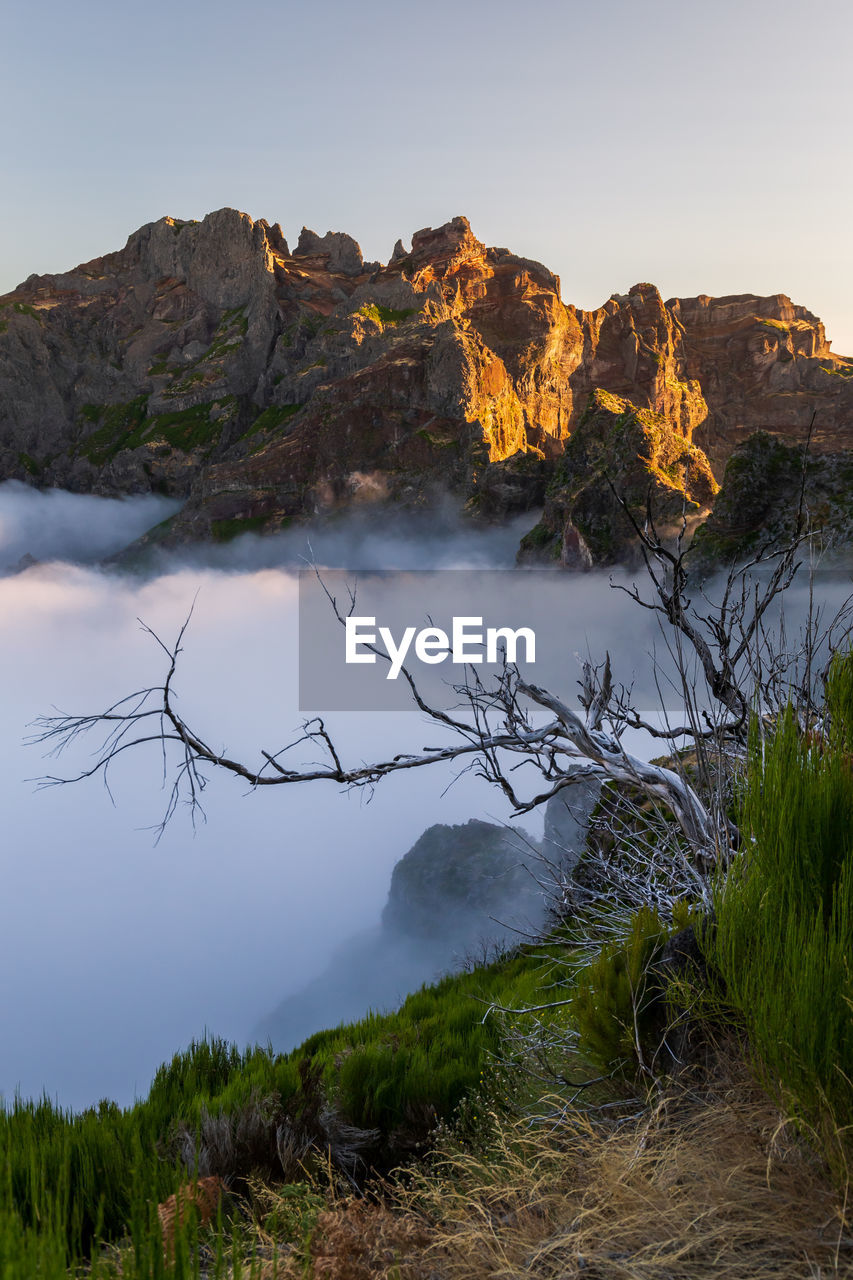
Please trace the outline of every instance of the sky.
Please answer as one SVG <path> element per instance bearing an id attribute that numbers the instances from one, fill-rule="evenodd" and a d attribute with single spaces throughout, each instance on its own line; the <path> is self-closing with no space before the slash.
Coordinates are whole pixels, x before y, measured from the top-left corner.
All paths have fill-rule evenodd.
<path id="1" fill-rule="evenodd" d="M 388 259 L 397 238 L 463 213 L 481 240 L 542 261 L 561 276 L 564 300 L 589 309 L 640 280 L 655 282 L 664 296 L 784 292 L 823 318 L 836 352 L 852 354 L 853 172 L 848 161 L 853 115 L 853 85 L 849 73 L 853 10 L 845 0 L 823 0 L 806 8 L 793 0 L 717 0 L 713 3 L 546 0 L 435 0 L 422 6 L 394 0 L 255 1 L 248 10 L 225 0 L 148 0 L 144 7 L 97 0 L 24 6 L 3 0 L 4 91 L 7 108 L 0 120 L 0 291 L 9 289 L 33 272 L 59 271 L 122 246 L 134 228 L 167 214 L 194 219 L 226 204 L 281 224 L 292 245 L 302 226 L 354 234 L 368 258 Z"/>

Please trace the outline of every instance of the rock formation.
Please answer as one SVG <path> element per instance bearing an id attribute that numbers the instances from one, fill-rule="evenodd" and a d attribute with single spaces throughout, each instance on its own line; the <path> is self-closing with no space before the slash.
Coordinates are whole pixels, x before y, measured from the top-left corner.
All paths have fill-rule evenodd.
<path id="1" fill-rule="evenodd" d="M 755 432 L 738 446 L 728 460 L 722 484 L 707 522 L 697 529 L 690 552 L 691 565 L 700 570 L 724 567 L 772 543 L 785 540 L 794 534 L 802 494 L 804 527 L 820 530 L 822 548 L 829 550 L 853 545 L 853 453 L 810 453 L 805 459 L 803 446 L 789 445 L 766 432 Z"/>
<path id="2" fill-rule="evenodd" d="M 727 456 L 752 432 L 764 429 L 791 443 L 804 443 L 813 414 L 816 422 L 811 446 L 814 452 L 836 452 L 850 447 L 853 440 L 853 360 L 832 354 L 820 319 L 782 294 L 762 299 L 751 294 L 717 298 L 672 299 L 666 306 L 683 328 L 688 375 L 700 383 L 709 411 L 705 420 L 697 425 L 696 441 L 706 452 L 720 480 Z"/>
<path id="3" fill-rule="evenodd" d="M 630 563 L 638 557 L 639 539 L 622 503 L 626 503 L 635 521 L 642 526 L 650 507 L 659 534 L 671 537 L 686 520 L 688 530 L 707 516 L 718 488 L 704 453 L 674 427 L 668 418 L 649 409 L 640 409 L 607 391 L 597 390 L 590 397 L 589 406 L 568 441 L 547 494 L 542 520 L 521 542 L 521 561 L 555 561 L 565 568 L 584 569 Z"/>
<path id="4" fill-rule="evenodd" d="M 719 476 L 732 448 L 757 427 L 798 441 L 817 408 L 816 448 L 834 453 L 846 448 L 853 407 L 853 362 L 832 355 L 819 320 L 783 296 L 662 300 L 654 286 L 641 283 L 589 313 L 562 302 L 558 278 L 541 264 L 480 243 L 463 217 L 413 234 L 410 251 L 398 240 L 389 264 L 365 263 L 357 241 L 341 232 L 302 231 L 292 252 L 279 226 L 225 208 L 194 223 L 165 217 L 134 232 L 123 249 L 59 275 L 32 276 L 0 301 L 0 477 L 103 494 L 155 491 L 185 499 L 184 509 L 157 537 L 175 541 L 266 530 L 344 506 L 384 501 L 423 506 L 437 487 L 454 491 L 471 514 L 493 519 L 540 504 L 566 443 L 599 391 L 666 421 L 666 430 L 705 450 Z"/>
<path id="5" fill-rule="evenodd" d="M 529 870 L 536 857 L 522 833 L 474 818 L 458 826 L 435 825 L 427 830 L 394 868 L 388 898 L 382 917 L 383 930 L 413 938 L 452 937 L 464 946 L 482 937 L 502 935 L 509 914 L 515 926 L 534 916 L 538 925 L 542 912 L 542 892 Z"/>
<path id="6" fill-rule="evenodd" d="M 257 1030 L 256 1037 L 280 1050 L 290 1048 L 321 1027 L 363 1016 L 368 1009 L 396 1007 L 406 995 L 445 970 L 457 969 L 467 953 L 481 957 L 493 946 L 513 945 L 520 937 L 516 930 L 538 930 L 544 924 L 546 905 L 542 891 L 530 871 L 537 866 L 537 850 L 519 833 L 488 822 L 474 819 L 455 826 L 438 824 L 428 829 L 395 867 L 380 927 L 350 939 L 336 951 L 328 968 L 302 990 L 286 998 Z"/>

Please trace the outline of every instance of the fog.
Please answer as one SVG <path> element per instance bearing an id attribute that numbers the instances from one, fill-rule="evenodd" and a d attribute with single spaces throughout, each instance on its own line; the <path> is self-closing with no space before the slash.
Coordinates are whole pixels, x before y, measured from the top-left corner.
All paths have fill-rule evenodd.
<path id="1" fill-rule="evenodd" d="M 153 745 L 116 761 L 108 792 L 99 780 L 38 790 L 31 779 L 47 773 L 72 774 L 90 765 L 92 742 L 51 761 L 23 742 L 35 717 L 52 711 L 92 711 L 163 677 L 163 654 L 137 621 L 141 619 L 170 642 L 196 600 L 176 682 L 182 714 L 211 744 L 252 761 L 286 741 L 302 718 L 297 708 L 297 587 L 293 573 L 280 565 L 309 552 L 302 533 L 274 545 L 253 538 L 181 560 L 176 555 L 145 576 L 118 574 L 86 562 L 112 553 L 170 510 L 147 498 L 120 502 L 0 486 L 0 562 L 12 563 L 27 552 L 43 562 L 0 579 L 0 661 L 4 690 L 0 754 L 4 847 L 0 924 L 3 982 L 0 1095 L 48 1095 L 75 1109 L 109 1096 L 124 1104 L 145 1093 L 157 1065 L 205 1031 L 245 1044 L 270 1010 L 321 974 L 342 943 L 378 924 L 394 865 L 433 822 L 462 823 L 473 817 L 509 822 L 510 807 L 495 788 L 443 765 L 386 779 L 369 802 L 364 792 L 340 793 L 329 783 L 251 791 L 232 777 L 211 775 L 203 797 L 207 820 L 194 830 L 181 810 L 154 843 L 166 802 L 160 753 Z M 326 563 L 383 562 L 393 555 L 408 566 L 512 564 L 518 530 L 464 534 L 450 521 L 444 532 L 337 529 L 321 546 Z M 655 643 L 655 618 L 609 587 L 606 576 L 561 579 L 575 602 L 576 634 L 566 636 L 565 695 L 571 698 L 579 670 L 575 652 L 611 650 L 617 677 L 628 683 Z M 346 757 L 359 761 L 436 741 L 417 714 L 342 712 L 325 717 Z M 532 838 L 541 834 L 541 814 L 521 821 Z"/>
<path id="2" fill-rule="evenodd" d="M 55 489 L 36 490 L 18 481 L 0 482 L 0 573 L 16 567 L 21 558 L 27 556 L 40 560 L 56 556 L 84 563 L 98 560 L 120 551 L 126 544 L 175 512 L 181 504 L 173 500 L 153 495 L 116 499 L 108 499 L 90 495 L 78 495 Z"/>
<path id="3" fill-rule="evenodd" d="M 0 1075 L 3 1094 L 47 1092 L 76 1107 L 108 1095 L 125 1102 L 145 1090 L 158 1063 L 205 1030 L 244 1042 L 265 1012 L 321 970 L 337 942 L 377 921 L 395 862 L 434 820 L 463 822 L 474 812 L 505 818 L 508 811 L 498 796 L 467 781 L 443 797 L 449 774 L 389 779 L 369 805 L 364 794 L 337 794 L 330 786 L 246 793 L 245 785 L 213 776 L 203 798 L 208 821 L 195 834 L 180 811 L 155 847 L 152 829 L 166 806 L 156 750 L 124 758 L 111 773 L 111 798 L 98 781 L 35 792 L 26 777 L 87 766 L 85 749 L 49 763 L 19 744 L 28 722 L 41 711 L 99 708 L 162 674 L 162 656 L 136 623 L 137 616 L 171 637 L 199 591 L 178 688 L 184 713 L 233 754 L 278 747 L 300 720 L 296 711 L 295 592 L 293 580 L 274 570 L 242 575 L 182 572 L 141 584 L 115 580 L 91 570 L 52 564 L 0 581 L 0 661 L 7 680 L 1 761 L 5 834 L 4 885 L 0 915 L 5 980 Z M 333 724 L 343 748 L 358 758 L 387 750 L 388 727 L 351 714 Z M 405 746 L 404 726 L 396 724 L 395 740 Z"/>

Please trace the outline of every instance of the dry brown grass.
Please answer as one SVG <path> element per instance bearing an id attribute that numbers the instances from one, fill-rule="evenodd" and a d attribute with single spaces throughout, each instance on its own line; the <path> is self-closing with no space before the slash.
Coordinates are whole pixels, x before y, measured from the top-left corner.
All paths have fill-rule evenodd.
<path id="1" fill-rule="evenodd" d="M 680 1089 L 638 1117 L 607 1125 L 577 1113 L 548 1125 L 496 1128 L 494 1150 L 487 1159 L 464 1153 L 452 1154 L 411 1192 L 410 1203 L 435 1223 L 429 1249 L 442 1280 L 477 1280 L 526 1276 L 549 1280 L 700 1280 L 758 1280 L 853 1276 L 853 1242 L 850 1217 L 823 1170 L 778 1118 L 770 1103 L 745 1078 L 700 1096 Z"/>
<path id="2" fill-rule="evenodd" d="M 277 1254 L 277 1260 L 268 1259 L 255 1274 L 259 1280 L 433 1280 L 438 1274 L 428 1260 L 428 1248 L 434 1236 L 431 1229 L 417 1214 L 392 1209 L 385 1205 L 358 1199 L 353 1199 L 331 1206 L 319 1215 L 308 1253 L 285 1245 Z"/>
<path id="3" fill-rule="evenodd" d="M 177 1192 L 156 1207 L 161 1230 L 165 1257 L 168 1261 L 173 1257 L 176 1228 L 185 1225 L 194 1211 L 197 1215 L 200 1227 L 207 1226 L 215 1217 L 221 1200 L 227 1189 L 219 1176 L 208 1176 L 180 1187 Z"/>
<path id="4" fill-rule="evenodd" d="M 427 1280 L 432 1271 L 426 1264 L 426 1251 L 433 1235 L 428 1226 L 415 1215 L 394 1212 L 384 1205 L 351 1200 L 347 1205 L 320 1215 L 311 1251 L 311 1276 L 321 1280 L 355 1280 Z"/>

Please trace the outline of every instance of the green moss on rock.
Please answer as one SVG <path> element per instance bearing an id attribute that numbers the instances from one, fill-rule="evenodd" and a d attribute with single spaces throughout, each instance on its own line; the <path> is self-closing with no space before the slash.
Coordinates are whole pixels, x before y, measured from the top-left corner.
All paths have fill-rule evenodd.
<path id="1" fill-rule="evenodd" d="M 260 532 L 267 523 L 267 517 L 263 515 L 252 517 L 237 517 L 229 519 L 214 520 L 211 524 L 211 533 L 214 540 L 218 542 L 227 542 L 242 534 Z"/>
<path id="2" fill-rule="evenodd" d="M 272 405 L 261 412 L 244 434 L 249 437 L 262 432 L 274 432 L 278 430 L 304 406 L 298 404 L 289 403 L 282 405 Z"/>
<path id="3" fill-rule="evenodd" d="M 228 409 L 236 402 L 234 397 L 225 397 L 188 408 L 151 415 L 147 413 L 149 397 L 144 395 L 131 401 L 110 405 L 85 404 L 79 409 L 78 420 L 79 424 L 94 426 L 94 430 L 85 432 L 76 451 L 97 466 L 104 466 L 120 452 L 160 442 L 187 454 L 202 448 L 209 452 L 219 441 L 224 421 L 229 417 Z"/>
<path id="4" fill-rule="evenodd" d="M 374 303 L 366 303 L 359 309 L 358 314 L 371 319 L 384 326 L 393 326 L 399 324 L 418 312 L 418 308 L 408 308 L 397 310 Z"/>
<path id="5" fill-rule="evenodd" d="M 43 469 L 42 465 L 37 460 L 27 453 L 22 451 L 18 455 L 18 463 L 34 478 L 38 478 L 42 473 Z"/>
<path id="6" fill-rule="evenodd" d="M 84 404 L 79 411 L 78 420 L 81 426 L 94 426 L 95 430 L 87 432 L 76 450 L 96 466 L 103 466 L 115 456 L 121 449 L 135 447 L 130 441 L 137 436 L 146 420 L 148 396 L 142 395 L 130 401 L 111 405 Z"/>

